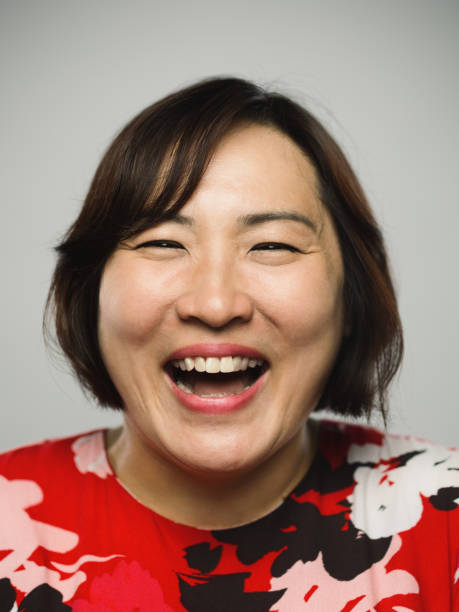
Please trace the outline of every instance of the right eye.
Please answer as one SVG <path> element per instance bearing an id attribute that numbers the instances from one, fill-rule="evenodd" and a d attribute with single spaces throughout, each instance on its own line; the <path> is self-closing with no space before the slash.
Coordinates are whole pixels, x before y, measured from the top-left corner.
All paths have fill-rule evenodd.
<path id="1" fill-rule="evenodd" d="M 135 250 L 142 248 L 154 247 L 171 249 L 176 248 L 181 249 L 185 248 L 181 244 L 175 241 L 167 240 L 150 240 L 135 246 Z"/>
<path id="2" fill-rule="evenodd" d="M 299 249 L 291 245 L 279 242 L 266 242 L 264 243 L 260 243 L 251 248 L 254 250 L 263 250 L 272 252 L 274 251 L 285 250 L 293 252 L 300 252 Z"/>

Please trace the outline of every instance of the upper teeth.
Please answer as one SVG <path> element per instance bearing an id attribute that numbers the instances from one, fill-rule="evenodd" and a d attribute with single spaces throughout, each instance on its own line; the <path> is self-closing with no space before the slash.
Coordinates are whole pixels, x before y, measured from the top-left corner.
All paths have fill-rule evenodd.
<path id="1" fill-rule="evenodd" d="M 264 360 L 238 356 L 228 356 L 220 358 L 214 357 L 197 357 L 186 357 L 185 359 L 171 361 L 174 366 L 184 371 L 190 371 L 194 369 L 199 372 L 216 373 L 222 372 L 227 373 L 245 370 L 249 367 L 261 366 Z"/>

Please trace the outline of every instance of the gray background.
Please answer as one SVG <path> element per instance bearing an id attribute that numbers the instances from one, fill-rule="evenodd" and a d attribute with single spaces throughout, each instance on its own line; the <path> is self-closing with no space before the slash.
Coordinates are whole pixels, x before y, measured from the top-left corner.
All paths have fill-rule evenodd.
<path id="1" fill-rule="evenodd" d="M 1 303 L 2 339 L 1 363 L 2 415 L 0 434 L 0 449 L 117 422 L 120 416 L 99 409 L 85 398 L 60 361 L 49 357 L 41 337 L 41 315 L 54 260 L 52 248 L 77 213 L 98 160 L 116 131 L 136 112 L 159 97 L 198 78 L 219 74 L 235 74 L 283 89 L 311 107 L 340 142 L 361 179 L 386 234 L 398 290 L 407 346 L 404 366 L 392 392 L 390 430 L 416 434 L 450 444 L 459 444 L 459 423 L 457 394 L 459 339 L 458 245 L 459 141 L 458 112 L 459 2 L 424 0 L 249 1 L 213 2 L 201 0 L 160 2 L 133 0 L 2 0 L 0 46 L 2 105 Z"/>

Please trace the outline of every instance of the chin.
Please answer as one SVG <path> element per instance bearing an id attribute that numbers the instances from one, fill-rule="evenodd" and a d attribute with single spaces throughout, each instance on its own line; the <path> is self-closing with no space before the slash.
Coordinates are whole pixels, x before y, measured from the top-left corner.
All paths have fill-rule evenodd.
<path id="1" fill-rule="evenodd" d="M 176 461 L 181 467 L 192 473 L 218 477 L 223 475 L 234 476 L 249 471 L 263 461 L 264 458 L 263 453 L 254 453 L 253 444 L 243 445 L 239 442 L 232 444 L 219 443 L 215 441 L 207 443 L 200 441 L 197 448 L 181 449 L 181 452 L 176 454 Z"/>

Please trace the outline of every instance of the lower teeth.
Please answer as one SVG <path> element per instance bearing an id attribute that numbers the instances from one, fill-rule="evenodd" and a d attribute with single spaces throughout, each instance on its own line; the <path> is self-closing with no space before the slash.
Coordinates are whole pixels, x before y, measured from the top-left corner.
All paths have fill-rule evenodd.
<path id="1" fill-rule="evenodd" d="M 216 393 L 214 394 L 203 394 L 199 395 L 199 397 L 208 398 L 218 398 L 232 396 L 238 394 L 236 393 Z M 180 389 L 188 394 L 194 394 L 193 390 L 186 386 L 179 380 L 178 381 L 177 379 L 176 384 Z M 246 385 L 242 391 L 240 392 L 243 392 L 248 389 L 251 385 Z"/>

